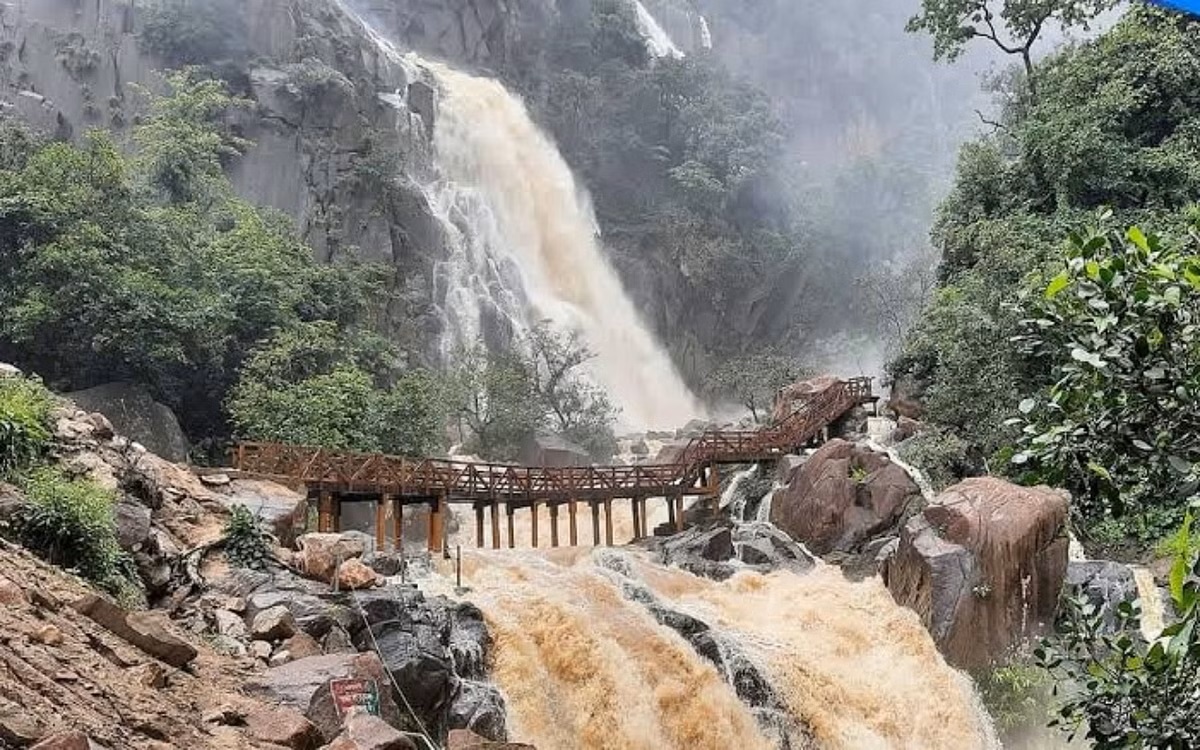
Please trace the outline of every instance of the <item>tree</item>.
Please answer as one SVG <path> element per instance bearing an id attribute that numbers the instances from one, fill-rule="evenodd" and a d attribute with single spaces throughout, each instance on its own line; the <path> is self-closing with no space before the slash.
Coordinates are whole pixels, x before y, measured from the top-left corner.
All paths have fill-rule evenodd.
<path id="1" fill-rule="evenodd" d="M 582 375 L 579 369 L 595 356 L 573 330 L 568 335 L 554 330 L 544 321 L 532 330 L 529 340 L 531 353 L 529 369 L 534 379 L 534 389 L 548 413 L 550 426 L 556 431 L 587 450 L 597 460 L 608 461 L 617 450 L 613 427 L 617 413 L 604 391 Z"/>
<path id="2" fill-rule="evenodd" d="M 1032 98 L 1037 99 L 1037 85 L 1032 52 L 1034 45 L 1053 21 L 1064 27 L 1080 26 L 1086 29 L 1089 22 L 1101 13 L 1115 6 L 1119 0 L 922 0 L 922 10 L 908 22 L 907 30 L 911 32 L 928 32 L 933 38 L 935 59 L 952 61 L 961 55 L 967 43 L 975 39 L 984 39 L 1006 54 L 1020 56 L 1026 75 Z"/>
<path id="3" fill-rule="evenodd" d="M 1020 403 L 1024 430 L 1014 462 L 1033 471 L 1039 480 L 1069 488 L 1075 496 L 1074 510 L 1090 522 L 1130 514 L 1154 514 L 1149 530 L 1152 539 L 1177 524 L 1189 502 L 1200 499 L 1200 256 L 1195 234 L 1182 239 L 1148 236 L 1135 226 L 1123 234 L 1094 231 L 1072 235 L 1059 271 L 1043 288 L 1034 290 L 1024 304 L 1023 334 L 1016 341 L 1022 353 L 1032 361 L 1047 363 L 1049 387 Z"/>
<path id="4" fill-rule="evenodd" d="M 535 385 L 535 379 L 528 362 L 513 352 L 489 352 L 481 345 L 457 352 L 454 362 L 450 388 L 453 411 L 469 449 L 485 458 L 511 461 L 519 455 L 524 441 L 535 434 L 545 421 L 546 411 Z"/>
<path id="5" fill-rule="evenodd" d="M 1182 750 L 1200 745 L 1200 558 L 1190 540 L 1192 519 L 1189 514 L 1178 534 L 1188 551 L 1179 553 L 1170 575 L 1170 593 L 1177 619 L 1149 643 L 1141 637 L 1141 610 L 1135 602 L 1118 606 L 1116 632 L 1111 634 L 1098 607 L 1085 599 L 1068 600 L 1058 638 L 1045 641 L 1035 654 L 1041 665 L 1057 677 L 1055 690 L 1064 700 L 1055 723 L 1073 736 L 1081 732 L 1099 750 Z"/>
<path id="6" fill-rule="evenodd" d="M 760 422 L 769 417 L 776 395 L 785 387 L 802 379 L 810 374 L 798 361 L 789 356 L 770 351 L 764 351 L 727 360 L 713 370 L 706 380 L 706 389 L 711 399 L 733 401 L 749 409 L 755 422 Z"/>

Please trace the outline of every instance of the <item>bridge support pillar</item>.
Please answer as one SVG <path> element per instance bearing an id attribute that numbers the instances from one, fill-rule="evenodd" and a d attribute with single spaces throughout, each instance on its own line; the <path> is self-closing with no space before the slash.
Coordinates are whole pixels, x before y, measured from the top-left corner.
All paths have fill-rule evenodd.
<path id="1" fill-rule="evenodd" d="M 532 518 L 531 521 L 531 539 L 532 547 L 536 550 L 539 546 L 539 511 L 538 504 L 535 500 L 531 505 Z"/>
<path id="2" fill-rule="evenodd" d="M 500 549 L 501 545 L 500 524 L 500 510 L 498 501 L 493 499 L 491 503 L 490 512 L 491 527 L 492 549 Z"/>
<path id="3" fill-rule="evenodd" d="M 514 514 L 515 512 L 511 504 L 506 504 L 508 537 L 508 543 L 509 549 L 515 549 L 515 533 Z"/>
<path id="4" fill-rule="evenodd" d="M 429 518 L 429 536 L 428 549 L 435 553 L 443 550 L 444 517 L 443 516 L 445 503 L 444 498 L 438 497 L 433 501 Z"/>
<path id="5" fill-rule="evenodd" d="M 665 498 L 667 506 L 668 522 L 672 529 L 677 528 L 677 520 L 675 498 L 669 496 Z"/>
<path id="6" fill-rule="evenodd" d="M 568 509 L 569 517 L 569 542 L 572 547 L 578 546 L 577 521 L 577 501 L 573 499 L 569 501 Z"/>
<path id="7" fill-rule="evenodd" d="M 593 531 L 593 546 L 599 547 L 601 543 L 600 526 L 600 506 L 599 501 L 593 500 L 591 504 Z"/>
<path id="8" fill-rule="evenodd" d="M 484 538 L 484 507 L 481 505 L 476 505 L 474 509 L 475 510 L 476 526 L 476 534 L 477 548 L 483 548 L 485 543 Z"/>
<path id="9" fill-rule="evenodd" d="M 684 507 L 684 499 L 682 494 L 674 496 L 673 501 L 675 510 L 674 514 L 675 518 L 675 528 L 676 532 L 682 532 L 685 526 Z"/>
<path id="10" fill-rule="evenodd" d="M 391 510 L 388 504 L 386 495 L 381 495 L 377 500 L 375 504 L 375 526 L 376 548 L 377 552 L 383 552 L 386 547 L 388 526 L 387 521 L 390 514 Z"/>
<path id="11" fill-rule="evenodd" d="M 318 532 L 323 533 L 332 533 L 335 529 L 334 513 L 335 503 L 331 492 L 322 490 L 319 495 L 318 506 Z"/>
<path id="12" fill-rule="evenodd" d="M 551 538 L 551 547 L 556 549 L 559 545 L 559 526 L 558 522 L 559 510 L 559 505 L 550 503 L 549 507 Z"/>
<path id="13" fill-rule="evenodd" d="M 640 509 L 641 531 L 640 537 L 645 538 L 650 536 L 651 531 L 648 527 L 647 500 L 645 497 L 641 497 L 636 500 Z"/>
<path id="14" fill-rule="evenodd" d="M 642 530 L 641 515 L 639 506 L 639 502 L 637 498 L 632 498 L 631 503 L 633 522 L 633 527 L 634 539 L 637 540 L 642 538 Z"/>
<path id="15" fill-rule="evenodd" d="M 613 525 L 612 502 L 611 498 L 604 499 L 605 513 L 605 544 L 609 547 L 613 547 Z"/>
<path id="16" fill-rule="evenodd" d="M 401 551 L 403 546 L 403 506 L 400 498 L 394 495 L 384 495 L 385 502 L 389 503 L 391 508 L 393 544 L 393 551 Z"/>

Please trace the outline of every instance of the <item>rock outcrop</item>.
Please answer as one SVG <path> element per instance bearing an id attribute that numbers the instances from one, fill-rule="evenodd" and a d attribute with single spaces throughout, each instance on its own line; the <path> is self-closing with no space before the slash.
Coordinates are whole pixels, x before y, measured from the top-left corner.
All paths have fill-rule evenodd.
<path id="1" fill-rule="evenodd" d="M 1127 565 L 1110 561 L 1071 561 L 1068 565 L 1064 585 L 1064 594 L 1083 597 L 1097 608 L 1106 628 L 1110 631 L 1115 630 L 1117 622 L 1117 609 L 1122 603 L 1135 601 L 1139 594 L 1133 570 Z"/>
<path id="2" fill-rule="evenodd" d="M 918 612 L 950 663 L 965 668 L 986 666 L 1026 638 L 1033 637 L 1052 624 L 1067 567 L 1069 541 L 1064 531 L 1069 499 L 1065 493 L 1045 488 L 1018 487 L 996 477 L 972 478 L 950 487 L 904 526 L 895 555 L 886 562 L 882 575 L 897 602 Z"/>
<path id="3" fill-rule="evenodd" d="M 904 470 L 884 455 L 841 439 L 828 441 L 791 474 L 787 486 L 777 491 L 772 498 L 770 520 L 778 527 L 818 555 L 858 551 L 869 540 L 896 528 L 920 503 L 921 491 Z"/>
<path id="4" fill-rule="evenodd" d="M 176 417 L 169 407 L 155 401 L 144 387 L 131 383 L 111 383 L 65 395 L 82 409 L 103 414 L 110 423 L 106 430 L 102 425 L 96 428 L 103 435 L 106 431 L 110 437 L 114 430 L 141 444 L 149 451 L 162 458 L 175 462 L 186 461 L 188 453 L 188 443 Z"/>

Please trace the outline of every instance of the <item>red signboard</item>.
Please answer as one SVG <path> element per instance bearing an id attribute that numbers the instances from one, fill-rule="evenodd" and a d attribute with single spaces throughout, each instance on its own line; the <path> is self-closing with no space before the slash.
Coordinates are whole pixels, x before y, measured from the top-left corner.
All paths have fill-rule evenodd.
<path id="1" fill-rule="evenodd" d="M 342 679 L 329 681 L 330 689 L 339 718 L 344 718 L 353 712 L 362 712 L 376 716 L 380 716 L 380 702 L 377 684 L 374 680 L 360 679 Z"/>

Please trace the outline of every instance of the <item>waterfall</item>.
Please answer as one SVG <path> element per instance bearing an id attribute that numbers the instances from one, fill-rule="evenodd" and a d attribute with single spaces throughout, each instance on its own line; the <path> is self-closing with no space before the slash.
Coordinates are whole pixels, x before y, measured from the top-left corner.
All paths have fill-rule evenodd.
<path id="1" fill-rule="evenodd" d="M 577 331 L 595 356 L 587 365 L 590 374 L 621 410 L 621 427 L 633 430 L 675 428 L 704 412 L 643 320 L 604 255 L 590 201 L 553 143 L 533 122 L 522 101 L 496 80 L 469 75 L 411 54 L 401 56 L 391 44 L 358 19 L 384 54 L 435 78 L 440 90 L 434 139 L 437 178 L 425 189 L 431 208 L 443 224 L 448 256 L 437 268 L 434 287 L 444 315 L 443 355 L 482 339 L 521 339 L 539 321 L 548 320 L 559 329 Z M 357 16 L 337 0 L 352 19 Z"/>
<path id="2" fill-rule="evenodd" d="M 1141 611 L 1141 631 L 1144 638 L 1148 641 L 1152 642 L 1160 636 L 1166 625 L 1166 617 L 1164 604 L 1152 571 L 1142 566 L 1130 566 L 1136 584 Z"/>
<path id="3" fill-rule="evenodd" d="M 746 483 L 754 479 L 758 474 L 760 467 L 756 464 L 749 468 L 740 471 L 734 475 L 722 494 L 719 503 L 719 508 L 727 510 L 731 517 L 740 520 L 744 520 L 744 514 L 747 504 L 750 499 L 747 495 Z"/>
<path id="4" fill-rule="evenodd" d="M 709 23 L 704 15 L 699 16 L 700 40 L 700 46 L 704 49 L 712 49 L 713 45 L 713 41 Z"/>
<path id="5" fill-rule="evenodd" d="M 978 707 L 968 678 L 947 666 L 915 614 L 897 606 L 879 581 L 848 582 L 836 568 L 821 566 L 809 574 L 741 572 L 722 584 L 661 566 L 639 551 L 558 549 L 550 552 L 463 552 L 463 575 L 495 638 L 493 676 L 507 697 L 511 738 L 547 750 L 579 748 L 720 750 L 818 747 L 857 750 L 875 748 L 996 748 L 989 720 Z M 716 649 L 703 649 L 693 633 L 703 627 Z M 762 684 L 746 686 L 744 675 L 761 675 Z"/>
<path id="6" fill-rule="evenodd" d="M 648 49 L 653 57 L 660 58 L 669 56 L 679 58 L 684 57 L 683 53 L 673 41 L 669 35 L 640 0 L 635 0 L 636 19 L 639 30 L 646 40 Z"/>

